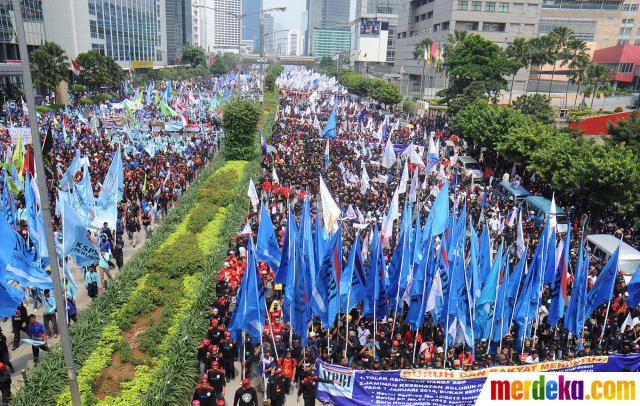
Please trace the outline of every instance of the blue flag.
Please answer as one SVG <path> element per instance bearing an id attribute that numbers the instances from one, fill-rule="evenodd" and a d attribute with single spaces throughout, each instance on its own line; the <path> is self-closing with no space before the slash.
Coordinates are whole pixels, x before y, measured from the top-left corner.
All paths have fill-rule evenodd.
<path id="1" fill-rule="evenodd" d="M 146 93 L 146 103 L 147 105 L 151 105 L 153 101 L 153 89 L 151 81 L 149 81 Z"/>
<path id="2" fill-rule="evenodd" d="M 636 270 L 634 274 L 627 287 L 628 291 L 628 299 L 627 301 L 630 308 L 634 308 L 640 304 L 640 265 Z"/>
<path id="3" fill-rule="evenodd" d="M 549 309 L 548 322 L 551 327 L 555 327 L 558 321 L 563 317 L 565 309 L 567 293 L 567 287 L 570 245 L 570 228 L 569 226 L 564 241 L 562 254 L 556 271 L 554 280 L 551 289 L 551 303 Z"/>
<path id="4" fill-rule="evenodd" d="M 81 157 L 80 150 L 76 148 L 76 152 L 69 166 L 62 176 L 59 182 L 60 187 L 64 191 L 69 191 L 72 189 L 75 175 L 81 170 Z"/>
<path id="5" fill-rule="evenodd" d="M 351 249 L 347 264 L 341 279 L 340 290 L 340 296 L 341 312 L 346 313 L 350 312 L 356 305 L 362 302 L 365 296 L 365 285 L 366 281 L 364 263 L 362 259 L 359 233 L 357 234 Z"/>
<path id="6" fill-rule="evenodd" d="M 546 256 L 545 254 L 546 262 L 544 273 L 544 285 L 550 285 L 554 282 L 555 278 L 556 266 L 556 232 L 555 227 L 550 229 L 549 237 L 546 239 L 547 251 Z"/>
<path id="7" fill-rule="evenodd" d="M 63 203 L 63 218 L 62 222 L 63 228 L 63 256 L 71 256 L 76 264 L 80 266 L 87 266 L 99 262 L 99 253 L 95 246 L 88 240 L 87 231 L 83 220 L 70 203 L 66 199 Z"/>
<path id="8" fill-rule="evenodd" d="M 5 218 L 0 216 L 0 249 L 0 269 L 2 281 L 13 280 L 23 286 L 30 286 L 45 289 L 53 289 L 53 284 L 51 279 L 40 265 L 35 259 L 34 253 L 28 249 L 26 242 L 15 230 L 11 229 Z"/>
<path id="9" fill-rule="evenodd" d="M 478 261 L 479 271 L 481 278 L 481 283 L 485 280 L 491 269 L 491 243 L 490 239 L 489 230 L 486 223 L 482 231 L 479 247 L 479 257 Z"/>
<path id="10" fill-rule="evenodd" d="M 449 219 L 449 193 L 448 182 L 445 182 L 440 191 L 430 211 L 424 232 L 432 236 L 436 236 L 440 234 L 444 233 Z"/>
<path id="11" fill-rule="evenodd" d="M 257 244 L 257 259 L 266 262 L 274 272 L 278 270 L 281 262 L 281 254 L 280 249 L 275 232 L 275 229 L 268 211 L 263 203 L 261 206 L 260 222 L 258 231 Z"/>
<path id="12" fill-rule="evenodd" d="M 326 250 L 317 275 L 316 286 L 320 292 L 325 292 L 327 314 L 325 327 L 328 328 L 333 325 L 339 310 L 339 303 L 340 297 L 339 293 L 340 277 L 342 273 L 342 249 L 341 226 L 330 241 Z"/>
<path id="13" fill-rule="evenodd" d="M 123 163 L 120 148 L 117 149 L 103 182 L 101 191 L 96 202 L 96 214 L 95 225 L 100 228 L 105 221 L 110 227 L 115 227 L 117 219 L 117 208 L 120 201 L 122 200 L 124 192 L 124 178 Z"/>
<path id="14" fill-rule="evenodd" d="M 335 138 L 337 134 L 336 131 L 336 120 L 335 109 L 330 113 L 329 118 L 323 130 L 321 135 L 322 137 L 331 138 Z"/>
<path id="15" fill-rule="evenodd" d="M 360 112 L 358 116 L 358 122 L 361 126 L 363 122 L 366 114 L 366 108 L 363 108 Z"/>
<path id="16" fill-rule="evenodd" d="M 264 328 L 266 313 L 266 308 L 263 291 L 262 283 L 258 281 L 257 264 L 253 240 L 250 236 L 247 254 L 247 264 L 241 285 L 238 292 L 236 306 L 229 325 L 229 329 L 239 342 L 241 331 L 247 332 L 250 336 L 253 343 L 260 343 L 261 341 Z"/>
<path id="17" fill-rule="evenodd" d="M 281 261 L 279 268 L 275 272 L 275 277 L 274 279 L 276 283 L 286 284 L 289 280 L 289 272 L 293 276 L 292 272 L 294 265 L 296 250 L 295 250 L 297 231 L 295 220 L 290 209 L 288 209 L 287 214 L 285 235 L 284 237 Z"/>
<path id="18" fill-rule="evenodd" d="M 2 203 L 2 213 L 4 218 L 7 222 L 14 230 L 17 229 L 16 222 L 16 216 L 12 193 L 11 193 L 8 180 L 8 176 L 7 172 L 3 169 L 3 180 Z"/>
<path id="19" fill-rule="evenodd" d="M 587 298 L 587 286 L 589 263 L 589 254 L 584 252 L 584 247 L 583 243 L 584 233 L 580 243 L 580 248 L 578 256 L 578 261 L 575 272 L 569 304 L 566 310 L 564 324 L 566 329 L 575 336 L 581 336 L 585 319 L 584 314 L 585 306 Z M 628 300 L 629 307 L 634 307 L 631 301 L 631 293 Z"/>
<path id="20" fill-rule="evenodd" d="M 546 247 L 544 236 L 545 234 L 543 230 L 542 238 L 538 244 L 532 261 L 523 283 L 523 289 L 517 300 L 514 317 L 514 319 L 519 328 L 518 336 L 516 342 L 516 347 L 521 348 L 525 338 L 529 336 L 532 321 L 534 321 L 538 310 L 538 304 L 540 297 L 540 287 L 544 273 L 543 253 Z"/>
<path id="21" fill-rule="evenodd" d="M 171 80 L 167 81 L 167 85 L 163 96 L 163 101 L 168 102 L 171 98 Z"/>
<path id="22" fill-rule="evenodd" d="M 375 317 L 377 319 L 382 319 L 386 317 L 388 310 L 388 304 L 385 287 L 385 264 L 382 245 L 379 232 L 376 225 L 374 232 L 371 246 L 365 290 L 364 311 L 363 315 L 366 317 Z"/>
<path id="23" fill-rule="evenodd" d="M 15 315 L 17 307 L 19 306 L 22 301 L 24 297 L 24 291 L 6 282 L 3 274 L 3 277 L 0 277 L 0 317 L 6 318 L 7 317 L 11 317 Z"/>
<path id="24" fill-rule="evenodd" d="M 490 316 L 494 313 L 498 292 L 498 283 L 503 261 L 503 243 L 501 243 L 497 253 L 490 272 L 486 279 L 479 297 L 476 302 L 474 326 L 475 325 L 477 331 L 476 338 L 481 339 L 489 339 L 490 330 L 487 326 Z"/>
<path id="25" fill-rule="evenodd" d="M 620 246 L 618 246 L 607 262 L 605 266 L 597 278 L 592 288 L 587 295 L 587 300 L 585 306 L 585 319 L 589 317 L 598 306 L 608 301 L 612 298 L 619 265 L 619 254 Z"/>

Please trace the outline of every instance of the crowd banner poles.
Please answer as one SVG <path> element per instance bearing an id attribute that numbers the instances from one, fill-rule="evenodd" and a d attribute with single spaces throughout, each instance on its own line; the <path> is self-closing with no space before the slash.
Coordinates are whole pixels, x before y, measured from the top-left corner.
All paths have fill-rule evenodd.
<path id="1" fill-rule="evenodd" d="M 246 366 L 246 340 L 245 333 L 246 332 L 242 331 L 243 351 L 242 361 L 242 365 L 241 378 L 243 379 L 245 378 Z"/>
<path id="2" fill-rule="evenodd" d="M 350 285 L 349 290 L 347 297 L 347 300 L 345 312 L 346 323 L 345 338 L 345 345 L 344 356 L 346 359 L 347 355 L 349 335 L 349 313 L 350 297 L 351 287 Z"/>
<path id="3" fill-rule="evenodd" d="M 22 72 L 24 92 L 28 108 L 28 117 L 33 146 L 33 153 L 34 163 L 37 179 L 38 192 L 41 199 L 41 209 L 43 216 L 48 256 L 52 259 L 50 265 L 54 287 L 54 296 L 56 304 L 58 327 L 60 332 L 67 377 L 73 406 L 82 406 L 71 342 L 66 321 L 66 313 L 59 269 L 56 251 L 52 226 L 52 219 L 45 171 L 42 153 L 42 146 L 37 121 L 30 64 L 22 13 L 14 11 L 15 31 L 17 36 Z M 13 10 L 22 10 L 20 0 L 12 0 Z"/>
<path id="4" fill-rule="evenodd" d="M 603 340 L 609 315 L 610 310 L 611 300 L 609 300 L 607 306 L 607 308 L 604 321 L 603 323 L 602 330 L 599 340 L 599 344 L 600 346 Z M 612 285 L 612 289 L 611 293 L 609 297 L 613 294 L 613 290 L 615 287 L 615 280 Z"/>

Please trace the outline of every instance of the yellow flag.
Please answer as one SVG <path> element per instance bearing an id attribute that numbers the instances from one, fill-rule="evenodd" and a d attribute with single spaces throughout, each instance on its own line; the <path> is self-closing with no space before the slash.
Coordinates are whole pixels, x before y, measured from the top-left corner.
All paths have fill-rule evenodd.
<path id="1" fill-rule="evenodd" d="M 24 181 L 24 178 L 22 174 L 22 170 L 24 163 L 24 157 L 21 139 L 21 134 L 19 134 L 18 138 L 12 157 L 12 163 L 16 170 L 21 181 Z"/>

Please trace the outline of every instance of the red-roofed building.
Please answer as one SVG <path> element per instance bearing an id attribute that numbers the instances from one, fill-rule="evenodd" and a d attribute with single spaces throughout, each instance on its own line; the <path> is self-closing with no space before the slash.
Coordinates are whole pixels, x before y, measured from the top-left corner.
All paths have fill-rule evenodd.
<path id="1" fill-rule="evenodd" d="M 619 45 L 615 46 L 596 50 L 593 56 L 593 61 L 600 64 L 607 65 L 611 73 L 611 78 L 614 82 L 621 83 L 632 84 L 634 88 L 638 86 L 638 82 L 640 79 L 640 45 Z"/>

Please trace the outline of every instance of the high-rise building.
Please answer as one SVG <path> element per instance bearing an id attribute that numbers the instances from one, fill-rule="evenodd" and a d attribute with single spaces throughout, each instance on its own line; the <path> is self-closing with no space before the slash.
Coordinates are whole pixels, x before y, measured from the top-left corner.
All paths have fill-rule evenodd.
<path id="1" fill-rule="evenodd" d="M 589 43 L 591 49 L 598 49 L 610 47 L 617 45 L 640 45 L 640 14 L 638 10 L 640 6 L 640 0 L 614 0 L 610 1 L 592 0 L 543 0 L 538 29 L 538 33 L 543 34 L 547 33 L 559 26 L 565 26 L 571 29 L 577 37 Z"/>
<path id="2" fill-rule="evenodd" d="M 397 42 L 394 65 L 394 72 L 408 74 L 408 78 L 413 85 L 421 82 L 423 68 L 423 58 L 413 58 L 416 45 L 426 38 L 433 40 L 441 51 L 448 40 L 448 36 L 456 29 L 479 35 L 504 47 L 518 37 L 529 38 L 537 34 L 542 0 L 526 0 L 528 2 L 467 0 L 401 0 L 396 37 Z M 444 88 L 445 76 L 435 72 L 432 66 L 427 66 L 424 84 L 427 87 Z M 523 90 L 527 85 L 528 73 L 522 69 L 515 77 L 514 90 Z"/>
<path id="3" fill-rule="evenodd" d="M 398 15 L 399 0 L 356 0 L 355 19 L 352 27 L 351 52 L 350 59 L 356 70 L 368 70 L 374 66 L 383 71 L 390 71 L 395 58 L 396 30 Z"/>
<path id="4" fill-rule="evenodd" d="M 259 50 L 260 42 L 261 40 L 259 31 L 260 17 L 259 13 L 262 8 L 262 0 L 242 0 L 242 12 L 245 16 L 242 22 L 243 26 L 242 33 L 242 37 L 243 41 L 253 40 L 253 50 Z"/>
<path id="5" fill-rule="evenodd" d="M 316 28 L 329 28 L 327 29 L 344 28 L 349 22 L 350 0 L 307 0 L 307 24 L 305 34 L 305 42 L 307 49 L 307 54 L 313 53 L 312 52 L 315 41 L 313 37 Z"/>
<path id="6" fill-rule="evenodd" d="M 167 59 L 165 0 L 138 0 L 134 2 L 127 0 L 47 0 L 41 2 L 45 23 L 45 36 L 48 41 L 52 41 L 60 45 L 70 58 L 74 58 L 80 53 L 90 50 L 96 50 L 112 58 L 124 68 L 151 68 L 155 65 L 166 63 Z"/>
<path id="7" fill-rule="evenodd" d="M 17 40 L 14 27 L 15 23 L 13 9 L 9 0 L 0 0 L 0 65 L 7 62 L 14 62 L 20 59 Z M 39 0 L 33 1 L 22 1 L 22 16 L 24 22 L 27 46 L 30 51 L 38 46 L 43 44 L 45 40 L 45 31 L 42 5 L 42 1 Z M 0 99 L 5 100 L 18 98 L 23 83 L 21 76 L 8 76 L 2 75 L 0 78 Z"/>
<path id="8" fill-rule="evenodd" d="M 313 42 L 312 46 L 311 55 L 318 57 L 328 56 L 333 57 L 337 55 L 342 55 L 350 53 L 351 43 L 351 33 L 349 29 L 337 28 L 314 28 L 312 38 Z"/>
<path id="9" fill-rule="evenodd" d="M 268 13 L 263 16 L 264 38 L 264 54 L 266 55 L 275 54 L 275 48 L 274 44 L 275 40 L 274 36 L 275 28 L 275 24 L 274 17 Z"/>
<path id="10" fill-rule="evenodd" d="M 238 17 L 242 12 L 242 0 L 213 0 L 212 5 L 214 17 L 214 32 L 213 43 L 211 46 L 211 52 L 238 52 L 238 46 L 240 39 L 240 22 Z"/>
<path id="11" fill-rule="evenodd" d="M 287 34 L 287 45 L 288 43 L 287 55 L 292 56 L 302 56 L 302 36 L 300 31 L 295 29 L 290 29 Z"/>
<path id="12" fill-rule="evenodd" d="M 179 63 L 182 47 L 185 43 L 193 43 L 192 11 L 192 0 L 165 0 L 165 6 L 167 38 L 167 64 L 172 65 Z"/>

